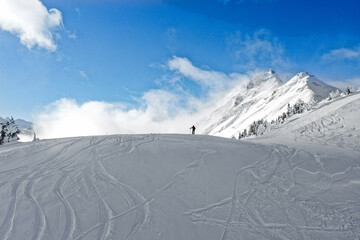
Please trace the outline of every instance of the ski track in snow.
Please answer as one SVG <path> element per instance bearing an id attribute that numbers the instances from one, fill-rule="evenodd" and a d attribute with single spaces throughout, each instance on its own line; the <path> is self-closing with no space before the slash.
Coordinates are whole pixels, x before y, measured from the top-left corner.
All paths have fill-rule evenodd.
<path id="1" fill-rule="evenodd" d="M 356 203 L 342 203 L 337 206 L 326 206 L 323 202 L 315 200 L 299 200 L 292 197 L 290 193 L 295 186 L 294 170 L 299 170 L 308 171 L 286 161 L 289 151 L 284 147 L 276 147 L 273 151 L 268 159 L 240 169 L 235 175 L 232 195 L 216 203 L 186 212 L 193 222 L 222 226 L 224 230 L 219 240 L 230 239 L 237 239 L 237 236 L 251 236 L 247 239 L 258 239 L 258 237 L 250 237 L 259 234 L 265 239 L 284 239 L 285 234 L 289 234 L 288 239 L 313 239 L 311 232 L 318 232 L 327 233 L 328 238 L 335 238 L 331 234 L 336 233 L 343 237 L 340 239 L 348 239 L 347 236 L 356 237 L 350 239 L 359 239 L 360 233 L 359 219 L 355 220 L 351 218 L 352 214 L 359 215 L 360 206 Z M 285 222 L 269 222 L 263 218 L 257 209 L 265 208 L 267 203 L 273 206 L 271 208 L 281 211 L 280 215 L 285 218 Z M 214 209 L 229 205 L 228 215 L 227 219 L 219 219 L 206 217 L 206 213 Z M 246 181 L 247 185 L 246 189 L 242 193 L 237 186 L 239 183 L 239 176 L 247 174 L 251 179 Z M 280 178 L 285 177 L 288 175 L 290 186 L 285 188 L 279 184 L 275 178 Z M 297 224 L 296 215 L 301 212 L 303 220 L 301 224 Z M 319 218 L 319 226 L 315 226 L 308 223 L 310 221 L 314 221 L 314 218 Z M 283 163 L 287 168 L 285 172 L 278 167 Z M 327 222 L 327 218 L 333 218 L 332 226 Z M 272 196 L 272 191 L 277 191 L 278 194 Z M 310 215 L 303 214 L 303 211 L 309 211 Z M 266 164 L 270 168 L 261 168 Z M 262 196 L 256 200 L 255 195 Z M 330 184 L 338 180 L 334 178 Z M 253 207 L 249 207 L 250 201 Z"/>
<path id="2" fill-rule="evenodd" d="M 54 184 L 53 192 L 57 197 L 63 206 L 65 217 L 65 224 L 62 235 L 59 239 L 74 239 L 77 228 L 77 221 L 75 211 L 64 193 L 65 186 L 69 178 L 76 177 L 76 172 L 83 169 L 77 169 L 76 164 L 84 159 L 78 158 L 84 152 L 95 150 L 96 146 L 107 140 L 107 138 L 92 138 L 90 142 L 89 146 L 76 151 L 75 155 L 65 156 L 71 147 L 76 148 L 76 144 L 84 141 L 76 139 L 53 144 L 39 151 L 34 151 L 33 154 L 38 155 L 51 156 L 40 161 L 5 171 L 0 172 L 0 178 L 4 186 L 10 177 L 17 180 L 11 184 L 11 201 L 4 219 L 0 227 L 0 235 L 2 239 L 12 239 L 14 221 L 19 215 L 17 208 L 19 198 L 26 198 L 30 200 L 34 209 L 34 223 L 33 221 L 34 230 L 32 239 L 45 239 L 47 224 L 45 213 L 39 202 L 33 192 L 33 185 L 38 183 L 45 177 L 53 175 L 58 176 Z M 88 182 L 95 186 L 93 182 L 100 175 L 105 176 L 105 180 L 122 187 L 129 197 L 132 202 L 129 206 L 138 204 L 142 200 L 138 200 L 140 193 L 132 193 L 130 189 L 118 182 L 109 174 L 100 161 L 91 162 L 93 176 Z M 105 201 L 97 191 L 96 187 L 94 187 L 104 207 L 108 213 L 108 218 L 110 221 L 114 214 Z M 4 160 L 16 152 L 20 148 L 16 148 L 1 152 L 1 156 Z M 137 218 L 131 230 L 125 239 L 129 238 L 137 228 L 137 225 L 141 224 L 143 220 Z M 111 230 L 113 224 L 109 223 L 101 239 L 109 239 Z M 64 147 L 60 147 L 61 151 L 54 154 L 46 154 L 59 145 Z M 133 145 L 132 140 L 129 145 Z M 102 169 L 96 171 L 93 169 Z M 131 146 L 131 149 L 136 146 Z"/>
<path id="3" fill-rule="evenodd" d="M 162 192 L 170 188 L 171 186 L 185 178 L 193 173 L 193 169 L 196 168 L 202 164 L 206 155 L 215 152 L 212 150 L 207 150 L 200 159 L 190 163 L 190 164 L 186 165 L 184 169 L 182 169 L 175 174 L 166 185 L 161 188 L 157 190 L 146 199 L 139 193 L 133 189 L 120 183 L 112 176 L 107 171 L 99 160 L 100 167 L 103 171 L 108 176 L 111 181 L 109 182 L 115 182 L 119 186 L 125 189 L 126 192 L 131 196 L 134 194 L 142 201 L 137 204 L 133 199 L 133 206 L 129 209 L 119 214 L 115 215 L 108 219 L 108 221 L 112 221 L 120 217 L 125 216 L 134 211 L 138 211 L 140 207 L 141 208 L 145 208 L 142 215 L 141 219 L 137 219 L 132 226 L 130 232 L 125 239 L 129 239 L 136 231 L 139 226 L 145 222 L 150 211 L 149 208 L 149 202 L 153 201 L 156 197 L 158 195 Z M 106 223 L 99 223 L 84 233 L 79 237 L 75 239 L 81 239 L 91 232 L 98 228 L 103 226 Z M 142 144 L 138 144 L 138 146 Z"/>
<path id="4" fill-rule="evenodd" d="M 359 197 L 360 165 L 352 166 L 342 171 L 330 173 L 323 168 L 323 155 L 278 145 L 257 145 L 209 137 L 173 135 L 154 135 L 121 135 L 49 140 L 3 147 L 0 151 L 0 164 L 6 163 L 10 160 L 14 161 L 11 166 L 0 172 L 0 196 L 6 200 L 0 208 L 0 239 L 21 239 L 25 236 L 32 240 L 49 239 L 188 239 L 193 232 L 189 229 L 184 228 L 183 235 L 174 236 L 166 235 L 166 220 L 160 221 L 156 217 L 158 213 L 166 212 L 163 198 L 178 191 L 180 198 L 175 198 L 171 204 L 181 206 L 173 211 L 181 222 L 179 228 L 190 225 L 205 239 L 360 239 L 360 199 L 345 195 L 351 193 Z M 140 153 L 146 149 L 153 149 L 157 146 L 178 146 L 185 151 L 192 150 L 196 156 L 184 153 L 184 162 L 176 163 L 177 169 L 170 165 L 171 171 L 160 165 L 154 167 L 169 171 L 162 180 L 156 181 L 158 172 L 144 177 L 142 181 L 148 179 L 150 188 L 146 191 L 138 189 L 140 185 L 133 185 L 125 176 L 127 170 L 122 170 L 126 161 L 135 161 L 132 156 L 141 156 L 145 162 L 147 156 Z M 212 189 L 213 193 L 208 193 L 204 190 L 193 193 L 195 202 L 188 202 L 182 188 L 199 189 L 204 185 L 211 189 L 205 179 L 196 178 L 200 172 L 205 172 L 207 177 L 212 175 L 206 171 L 226 166 L 228 162 L 239 168 L 232 168 L 232 175 L 224 173 L 229 180 L 223 187 L 228 190 L 228 194 L 218 194 L 216 189 Z M 336 115 L 332 115 L 315 124 L 306 125 L 297 136 L 316 141 L 323 132 L 342 128 L 342 118 Z M 221 156 L 221 147 L 214 147 L 222 143 L 224 149 L 237 151 L 242 154 L 215 160 L 214 156 Z M 145 175 L 152 171 L 149 164 L 140 162 Z M 264 159 L 253 159 L 252 151 L 263 152 Z M 218 235 L 209 233 L 207 226 L 218 228 Z M 332 196 L 340 199 L 335 201 L 327 201 L 326 196 Z M 239 147 L 248 150 L 247 154 L 240 152 Z M 217 163 L 224 160 L 224 165 L 213 165 Z M 335 192 L 344 189 L 345 192 Z"/>
<path id="5" fill-rule="evenodd" d="M 324 104 L 317 109 L 311 111 L 296 119 L 292 119 L 287 123 L 280 127 L 280 132 L 287 134 L 293 134 L 295 142 L 306 143 L 311 143 L 328 146 L 333 146 L 360 152 L 360 131 L 359 124 L 360 118 L 357 110 L 360 109 L 360 93 L 355 93 L 355 94 L 342 98 L 338 99 L 333 102 L 329 102 Z"/>

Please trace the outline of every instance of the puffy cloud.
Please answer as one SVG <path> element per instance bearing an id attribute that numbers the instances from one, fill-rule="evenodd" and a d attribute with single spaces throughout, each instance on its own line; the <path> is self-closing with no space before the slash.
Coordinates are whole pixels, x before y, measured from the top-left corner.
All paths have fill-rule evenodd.
<path id="1" fill-rule="evenodd" d="M 210 90 L 220 91 L 227 87 L 229 83 L 231 83 L 236 80 L 242 77 L 238 74 L 227 74 L 220 72 L 209 70 L 204 70 L 194 66 L 187 58 L 183 58 L 174 56 L 173 58 L 168 61 L 168 65 L 170 70 L 175 71 L 184 76 L 193 80 L 201 86 Z"/>
<path id="2" fill-rule="evenodd" d="M 62 26 L 62 15 L 60 11 L 54 8 L 49 10 L 38 0 L 0 0 L 0 29 L 10 32 L 20 38 L 20 42 L 28 48 L 30 49 L 36 46 L 40 48 L 44 48 L 50 51 L 55 51 L 57 47 L 51 31 L 56 28 Z"/>
<path id="3" fill-rule="evenodd" d="M 36 116 L 34 129 L 37 135 L 41 138 L 52 138 L 95 135 L 116 134 L 127 133 L 125 134 L 146 133 L 163 133 L 172 132 L 185 133 L 192 123 L 195 115 L 191 114 L 190 112 L 178 107 L 174 107 L 177 101 L 177 97 L 167 92 L 160 90 L 154 90 L 145 94 L 143 97 L 145 107 L 136 109 L 132 109 L 128 110 L 120 104 L 95 101 L 91 101 L 81 104 L 72 99 L 61 99 L 47 106 L 44 112 Z M 175 116 L 171 116 L 170 108 L 177 111 Z"/>
<path id="4" fill-rule="evenodd" d="M 360 47 L 356 47 L 352 49 L 348 48 L 344 48 L 334 49 L 327 53 L 322 56 L 323 60 L 334 61 L 340 60 L 344 60 L 349 59 L 349 60 L 356 59 L 360 59 Z"/>

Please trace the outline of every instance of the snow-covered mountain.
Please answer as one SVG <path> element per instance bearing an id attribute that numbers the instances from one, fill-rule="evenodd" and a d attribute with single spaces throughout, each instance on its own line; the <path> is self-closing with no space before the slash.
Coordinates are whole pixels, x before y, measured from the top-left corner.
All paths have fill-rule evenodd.
<path id="1" fill-rule="evenodd" d="M 312 105 L 328 97 L 330 92 L 334 91 L 337 89 L 319 80 L 314 76 L 304 72 L 298 74 L 284 84 L 274 71 L 270 69 L 266 72 L 257 74 L 247 85 L 240 85 L 230 91 L 218 104 L 213 112 L 198 122 L 199 128 L 201 133 L 212 135 L 227 137 L 237 136 L 252 123 L 257 120 L 263 119 L 268 121 L 275 120 L 278 116 L 287 111 L 288 104 L 294 105 L 299 99 L 310 105 Z"/>
<path id="2" fill-rule="evenodd" d="M 17 126 L 21 129 L 28 129 L 28 130 L 33 128 L 33 123 L 22 119 L 16 119 L 15 122 Z"/>
<path id="3" fill-rule="evenodd" d="M 159 134 L 98 136 L 56 139 L 22 143 L 16 143 L 0 146 L 0 239 L 124 239 L 151 240 L 180 239 L 235 240 L 240 238 L 245 240 L 262 239 L 320 240 L 331 239 L 344 240 L 360 238 L 360 92 L 323 103 L 311 111 L 293 116 L 278 128 L 259 138 L 246 138 L 241 141 L 205 135 L 169 135 Z"/>

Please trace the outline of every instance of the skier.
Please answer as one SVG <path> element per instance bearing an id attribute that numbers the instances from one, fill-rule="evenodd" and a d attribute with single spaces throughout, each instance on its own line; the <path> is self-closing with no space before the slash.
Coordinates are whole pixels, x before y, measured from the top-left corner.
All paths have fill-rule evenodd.
<path id="1" fill-rule="evenodd" d="M 195 129 L 196 129 L 194 125 L 190 128 L 192 130 L 192 134 L 195 134 Z"/>

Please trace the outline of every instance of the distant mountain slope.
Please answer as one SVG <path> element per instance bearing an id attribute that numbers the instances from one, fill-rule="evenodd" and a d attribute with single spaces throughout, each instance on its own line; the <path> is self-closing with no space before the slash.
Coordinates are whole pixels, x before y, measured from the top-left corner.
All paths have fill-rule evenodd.
<path id="1" fill-rule="evenodd" d="M 32 129 L 33 125 L 33 123 L 22 119 L 16 119 L 15 122 L 18 127 L 22 129 Z"/>
<path id="2" fill-rule="evenodd" d="M 287 111 L 288 104 L 294 105 L 300 99 L 306 103 L 313 104 L 322 100 L 328 96 L 331 91 L 336 91 L 335 87 L 330 86 L 307 73 L 300 73 L 284 84 L 278 76 L 272 69 L 264 73 L 256 75 L 247 86 L 240 86 L 234 89 L 227 94 L 222 101 L 212 113 L 200 120 L 198 124 L 200 132 L 206 134 L 227 137 L 236 136 L 250 125 L 254 121 L 262 119 L 270 121 L 275 119 L 282 113 Z"/>

